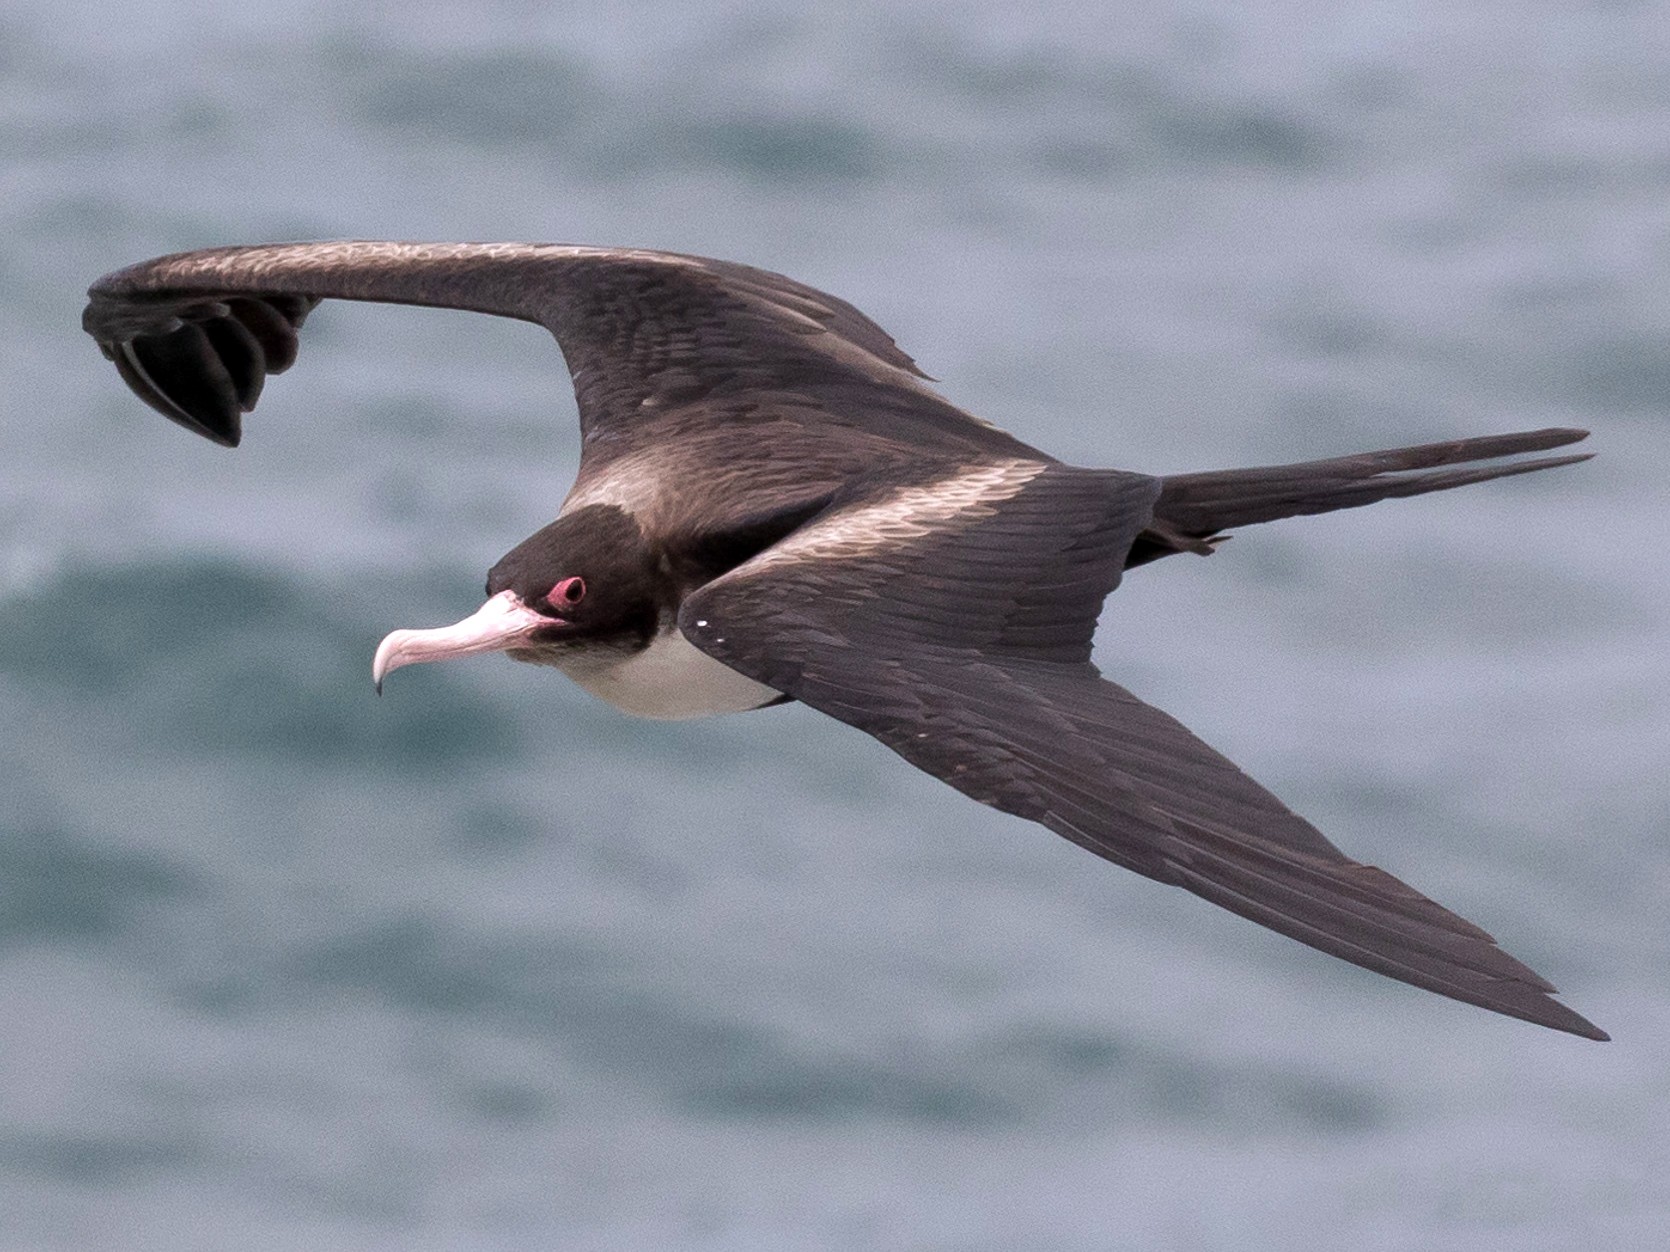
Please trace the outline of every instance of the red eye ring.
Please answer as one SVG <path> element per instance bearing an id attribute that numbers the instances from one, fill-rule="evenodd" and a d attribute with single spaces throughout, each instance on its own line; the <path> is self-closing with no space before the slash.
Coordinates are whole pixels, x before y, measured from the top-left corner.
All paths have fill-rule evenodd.
<path id="1" fill-rule="evenodd" d="M 586 595 L 586 586 L 582 577 L 569 577 L 556 584 L 545 598 L 552 607 L 566 607 L 578 604 Z"/>

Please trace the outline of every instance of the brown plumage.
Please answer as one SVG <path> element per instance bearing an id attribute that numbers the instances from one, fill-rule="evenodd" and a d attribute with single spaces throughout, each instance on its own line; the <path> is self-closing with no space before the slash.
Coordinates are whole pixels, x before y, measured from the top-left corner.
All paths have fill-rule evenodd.
<path id="1" fill-rule="evenodd" d="M 1551 985 L 1495 946 L 1489 935 L 1378 869 L 1361 865 L 1173 719 L 1102 678 L 1088 660 L 1098 611 L 1124 570 L 1178 552 L 1209 552 L 1228 528 L 1438 490 L 1583 460 L 1571 454 L 1480 466 L 1478 461 L 1558 448 L 1585 437 L 1577 430 L 1522 432 L 1282 466 L 1162 477 L 1068 466 L 950 405 L 880 327 L 844 301 L 774 274 L 726 262 L 644 251 L 522 244 L 407 244 L 366 242 L 221 248 L 161 258 L 107 276 L 92 287 L 84 324 L 136 393 L 169 418 L 220 443 L 234 446 L 267 376 L 293 364 L 301 322 L 326 297 L 446 306 L 538 321 L 554 334 L 573 374 L 584 444 L 580 471 L 560 517 L 497 565 L 482 614 L 445 631 L 395 632 L 378 652 L 377 677 L 399 664 L 493 649 L 558 667 L 630 710 L 668 717 L 797 699 L 877 737 L 909 761 L 979 801 L 1043 824 L 1102 857 L 1194 893 L 1345 960 L 1476 1005 L 1595 1039 L 1606 1035 L 1551 997 Z M 645 683 L 674 681 L 695 693 L 665 700 Z M 544 591 L 591 596 L 566 609 Z"/>

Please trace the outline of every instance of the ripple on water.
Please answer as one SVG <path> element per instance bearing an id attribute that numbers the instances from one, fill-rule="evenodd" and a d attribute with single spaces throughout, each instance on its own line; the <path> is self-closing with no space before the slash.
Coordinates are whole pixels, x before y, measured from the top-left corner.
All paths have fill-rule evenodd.
<path id="1" fill-rule="evenodd" d="M 512 759 L 518 744 L 510 714 L 476 688 L 442 673 L 406 692 L 399 717 L 390 717 L 369 692 L 369 660 L 381 630 L 372 623 L 374 595 L 323 589 L 292 575 L 212 559 L 108 568 L 70 567 L 42 587 L 0 603 L 0 673 L 38 692 L 120 711 L 124 725 L 144 728 L 145 746 L 206 756 L 237 754 L 288 762 L 423 768 L 478 758 Z"/>
<path id="2" fill-rule="evenodd" d="M 40 825 L 0 826 L 0 945 L 81 939 L 104 940 L 126 932 L 136 911 L 173 904 L 200 891 L 200 881 L 184 868 L 153 854 L 104 846 L 53 827 Z"/>

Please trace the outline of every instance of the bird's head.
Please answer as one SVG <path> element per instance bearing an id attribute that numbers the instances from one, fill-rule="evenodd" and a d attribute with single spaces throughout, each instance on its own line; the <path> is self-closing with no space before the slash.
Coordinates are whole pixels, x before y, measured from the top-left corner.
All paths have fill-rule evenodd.
<path id="1" fill-rule="evenodd" d="M 379 690 L 387 674 L 405 665 L 497 651 L 519 660 L 562 667 L 587 659 L 602 659 L 643 649 L 655 634 L 663 608 L 657 561 L 635 520 L 616 506 L 596 504 L 559 518 L 512 549 L 488 572 L 486 601 L 476 613 L 450 626 L 421 630 L 396 630 L 383 639 L 374 656 L 373 679 Z"/>

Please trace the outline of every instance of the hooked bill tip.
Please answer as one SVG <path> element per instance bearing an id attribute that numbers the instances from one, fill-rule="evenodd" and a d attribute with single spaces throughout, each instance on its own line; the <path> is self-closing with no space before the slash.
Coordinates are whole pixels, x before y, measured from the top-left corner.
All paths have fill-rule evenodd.
<path id="1" fill-rule="evenodd" d="M 410 664 L 448 659 L 493 651 L 502 651 L 527 639 L 534 631 L 552 624 L 555 620 L 526 607 L 509 590 L 493 596 L 471 616 L 450 626 L 421 630 L 394 630 L 380 642 L 373 659 L 372 674 L 374 688 L 380 695 L 385 677 L 394 670 Z"/>
<path id="2" fill-rule="evenodd" d="M 398 646 L 408 632 L 396 630 L 382 640 L 375 652 L 371 669 L 374 690 L 380 697 L 387 674 L 400 665 L 400 661 L 397 655 Z"/>

